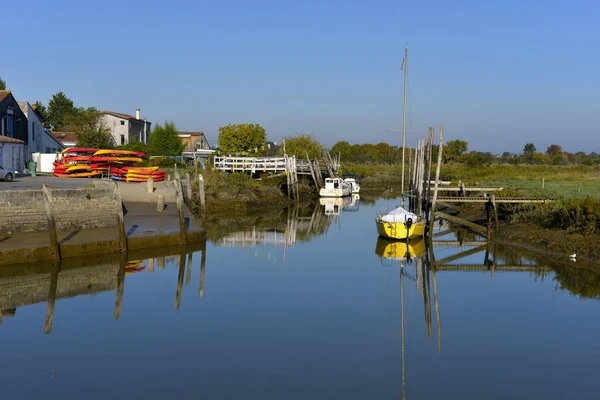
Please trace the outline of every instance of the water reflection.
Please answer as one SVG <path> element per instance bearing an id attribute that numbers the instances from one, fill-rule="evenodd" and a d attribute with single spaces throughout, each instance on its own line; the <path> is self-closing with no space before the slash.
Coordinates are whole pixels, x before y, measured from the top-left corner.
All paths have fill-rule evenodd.
<path id="1" fill-rule="evenodd" d="M 3 318 L 14 318 L 19 308 L 39 303 L 47 302 L 44 326 L 44 331 L 47 335 L 52 331 L 57 300 L 106 292 L 115 291 L 114 320 L 121 319 L 126 278 L 134 280 L 136 275 L 145 271 L 151 273 L 155 271 L 155 264 L 159 269 L 165 269 L 167 265 L 176 265 L 179 269 L 175 297 L 175 309 L 180 308 L 185 272 L 187 266 L 187 275 L 186 286 L 190 283 L 193 254 L 201 254 L 200 270 L 200 287 L 199 296 L 203 296 L 206 262 L 206 245 L 196 245 L 188 247 L 155 249 L 149 252 L 135 252 L 128 255 L 106 256 L 64 260 L 32 265 L 14 265 L 0 269 L 0 326 Z"/>

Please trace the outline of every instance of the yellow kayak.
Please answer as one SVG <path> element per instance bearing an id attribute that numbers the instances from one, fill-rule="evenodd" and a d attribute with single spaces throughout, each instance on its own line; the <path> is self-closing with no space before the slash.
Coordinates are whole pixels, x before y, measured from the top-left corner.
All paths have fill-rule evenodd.
<path id="1" fill-rule="evenodd" d="M 70 167 L 65 171 L 68 173 L 79 171 L 90 171 L 91 169 L 90 165 L 75 165 Z"/>
<path id="2" fill-rule="evenodd" d="M 159 169 L 158 165 L 153 167 L 141 167 L 131 168 L 127 169 L 127 172 L 130 173 L 142 173 L 150 171 L 155 171 Z"/>

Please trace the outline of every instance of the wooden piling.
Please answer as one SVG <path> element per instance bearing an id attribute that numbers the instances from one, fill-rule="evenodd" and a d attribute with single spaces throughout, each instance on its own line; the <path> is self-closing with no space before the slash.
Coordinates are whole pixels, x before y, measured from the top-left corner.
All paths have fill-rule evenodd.
<path id="1" fill-rule="evenodd" d="M 430 126 L 429 131 L 429 135 L 427 145 L 427 173 L 426 184 L 425 197 L 424 201 L 425 207 L 426 218 L 429 219 L 430 202 L 431 194 L 431 180 L 432 158 L 432 150 L 434 138 L 434 128 Z"/>
<path id="2" fill-rule="evenodd" d="M 453 216 L 437 211 L 434 215 L 449 221 L 464 225 L 474 230 L 481 232 L 487 232 L 486 228 L 480 225 L 464 220 L 464 219 Z"/>
<path id="3" fill-rule="evenodd" d="M 439 147 L 434 186 L 434 190 L 432 204 L 430 212 L 430 232 L 433 232 L 433 227 L 435 218 L 434 216 L 436 211 L 440 173 L 442 159 L 443 143 L 443 124 L 440 125 L 440 130 Z"/>
<path id="4" fill-rule="evenodd" d="M 493 209 L 495 221 L 495 228 L 496 234 L 499 230 L 499 222 L 498 215 L 497 204 L 495 199 L 495 195 L 496 194 L 492 193 L 491 198 Z"/>
<path id="5" fill-rule="evenodd" d="M 545 179 L 543 176 L 542 181 L 541 187 L 543 191 L 545 187 Z"/>
<path id="6" fill-rule="evenodd" d="M 203 175 L 199 174 L 198 177 L 198 194 L 201 210 L 202 215 L 203 219 L 206 215 L 205 202 L 205 194 L 204 179 Z"/>
<path id="7" fill-rule="evenodd" d="M 308 163 L 310 172 L 313 180 L 315 184 L 316 189 L 319 190 L 319 185 L 317 181 L 316 175 L 313 167 L 312 162 L 308 154 L 308 152 L 306 152 L 307 161 Z"/>
<path id="8" fill-rule="evenodd" d="M 181 179 L 176 179 L 174 182 L 175 187 L 177 204 L 179 221 L 180 235 L 180 244 L 183 245 L 187 242 L 187 234 L 185 226 L 184 207 L 183 209 L 184 203 Z M 177 175 L 176 178 L 180 178 Z M 175 174 L 178 175 L 178 173 Z"/>
<path id="9" fill-rule="evenodd" d="M 42 191 L 43 189 L 45 207 L 46 211 L 48 224 L 48 228 L 50 235 L 51 248 L 53 259 L 57 261 L 61 258 L 59 245 L 57 235 L 54 213 L 52 202 L 52 195 L 50 187 L 46 184 L 43 184 Z"/>
<path id="10" fill-rule="evenodd" d="M 581 192 L 581 188 L 582 184 L 580 183 L 579 182 L 578 188 L 578 192 Z"/>
<path id="11" fill-rule="evenodd" d="M 186 185 L 187 197 L 187 205 L 190 206 L 193 200 L 192 193 L 192 189 L 190 173 L 188 171 L 185 176 Z"/>
<path id="12" fill-rule="evenodd" d="M 127 248 L 127 241 L 124 220 L 122 201 L 120 192 L 117 181 L 113 181 L 113 187 L 114 193 L 115 205 L 117 216 L 117 220 L 119 235 L 119 251 L 122 253 L 126 253 L 128 249 Z"/>

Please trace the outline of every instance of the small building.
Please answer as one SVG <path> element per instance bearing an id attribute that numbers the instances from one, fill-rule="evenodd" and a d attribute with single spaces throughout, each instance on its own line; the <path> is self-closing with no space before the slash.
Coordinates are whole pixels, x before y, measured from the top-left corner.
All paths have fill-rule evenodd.
<path id="1" fill-rule="evenodd" d="M 11 92 L 8 90 L 0 90 L 0 136 L 4 136 L 20 140 L 26 145 L 28 140 L 27 123 L 27 119 Z"/>
<path id="2" fill-rule="evenodd" d="M 27 119 L 28 141 L 27 152 L 28 156 L 28 160 L 32 160 L 32 153 L 54 153 L 62 151 L 65 147 L 52 133 L 45 129 L 43 124 L 44 120 L 37 110 L 27 102 L 19 102 L 18 104 L 21 110 L 25 115 Z"/>
<path id="3" fill-rule="evenodd" d="M 184 145 L 183 156 L 191 162 L 197 162 L 202 164 L 206 164 L 211 154 L 215 152 L 211 147 L 203 132 L 197 131 L 199 132 L 178 132 L 179 137 Z"/>
<path id="4" fill-rule="evenodd" d="M 7 136 L 0 136 L 0 163 L 3 168 L 21 172 L 24 170 L 25 164 L 24 157 L 25 151 L 25 142 L 22 140 Z"/>
<path id="5" fill-rule="evenodd" d="M 137 142 L 148 143 L 148 138 L 150 134 L 151 126 L 151 122 L 141 118 L 139 108 L 136 111 L 136 116 L 104 110 L 101 120 L 104 128 L 110 131 L 113 141 L 117 146 L 127 144 L 131 142 Z"/>

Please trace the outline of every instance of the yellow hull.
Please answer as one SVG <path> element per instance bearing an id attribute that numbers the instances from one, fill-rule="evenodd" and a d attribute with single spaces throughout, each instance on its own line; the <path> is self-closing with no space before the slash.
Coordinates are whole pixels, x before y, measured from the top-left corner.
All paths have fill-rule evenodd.
<path id="1" fill-rule="evenodd" d="M 378 236 L 375 253 L 379 256 L 390 259 L 403 259 L 409 256 L 410 258 L 419 257 L 425 254 L 425 243 L 423 238 L 418 238 L 407 243 L 406 241 L 397 241 L 384 238 Z"/>
<path id="2" fill-rule="evenodd" d="M 425 221 L 420 221 L 412 224 L 408 230 L 403 222 L 386 222 L 379 219 L 376 219 L 377 230 L 379 235 L 386 238 L 399 240 L 406 239 L 412 239 L 424 236 L 425 228 Z"/>

